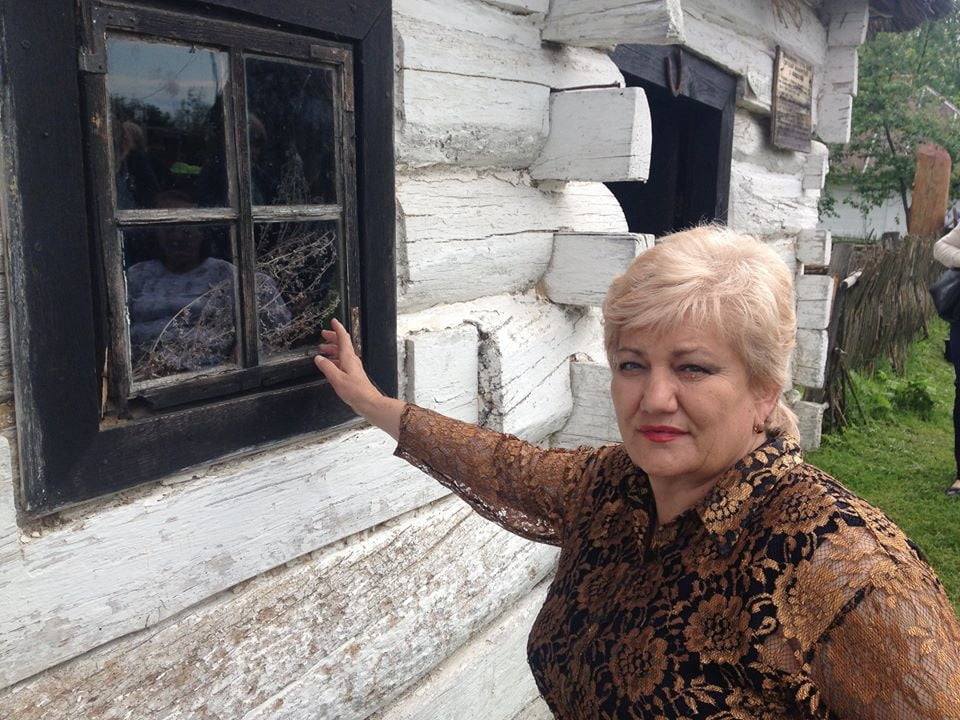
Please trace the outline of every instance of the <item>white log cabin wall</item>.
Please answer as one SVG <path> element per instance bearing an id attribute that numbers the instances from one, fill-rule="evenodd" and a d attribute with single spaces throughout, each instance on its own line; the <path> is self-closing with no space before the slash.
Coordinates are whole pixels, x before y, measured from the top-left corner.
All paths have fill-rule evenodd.
<path id="1" fill-rule="evenodd" d="M 9 337 L 0 330 L 0 649 L 0 718 L 31 720 L 68 718 L 324 718 L 537 720 L 548 717 L 525 667 L 524 640 L 552 572 L 556 550 L 517 539 L 477 517 L 438 484 L 392 456 L 390 438 L 362 425 L 288 442 L 240 459 L 218 463 L 36 522 L 17 517 Z M 618 42 L 682 43 L 740 77 L 743 98 L 736 116 L 730 211 L 732 226 L 768 237 L 798 272 L 823 254 L 824 239 L 815 237 L 818 160 L 770 148 L 766 128 L 773 49 L 779 43 L 822 70 L 827 51 L 827 29 L 812 15 L 798 28 L 772 17 L 768 0 L 697 1 L 519 0 L 394 0 L 400 389 L 407 399 L 538 442 L 571 445 L 615 440 L 598 306 L 608 280 L 651 240 L 629 234 L 617 201 L 598 180 L 645 177 L 651 141 L 643 94 L 628 88 L 605 50 Z M 573 93 L 592 94 L 619 109 L 578 147 L 550 147 L 551 127 L 577 126 L 579 110 L 551 116 L 551 109 L 577 103 Z M 814 382 L 823 310 L 802 294 L 810 338 L 794 364 Z M 596 249 L 576 274 L 570 266 L 570 243 L 592 240 Z M 604 147 L 609 166 L 589 165 L 591 145 Z M 809 289 L 817 298 L 826 291 L 815 280 Z M 576 18 L 573 5 L 593 11 Z"/>

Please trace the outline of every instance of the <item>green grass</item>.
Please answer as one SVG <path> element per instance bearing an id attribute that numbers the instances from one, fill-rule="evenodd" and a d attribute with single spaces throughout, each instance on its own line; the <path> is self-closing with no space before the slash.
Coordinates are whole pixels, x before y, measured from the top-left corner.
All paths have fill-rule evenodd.
<path id="1" fill-rule="evenodd" d="M 870 377 L 855 375 L 854 380 L 864 417 L 860 417 L 854 406 L 848 409 L 856 422 L 842 431 L 824 435 L 822 449 L 807 454 L 808 461 L 830 473 L 850 489 L 888 514 L 922 549 L 944 584 L 955 608 L 960 612 L 960 499 L 943 494 L 954 478 L 952 410 L 954 391 L 954 369 L 942 358 L 943 340 L 948 334 L 948 325 L 938 320 L 931 324 L 929 338 L 917 342 L 910 351 L 905 377 L 897 378 L 886 368 Z"/>

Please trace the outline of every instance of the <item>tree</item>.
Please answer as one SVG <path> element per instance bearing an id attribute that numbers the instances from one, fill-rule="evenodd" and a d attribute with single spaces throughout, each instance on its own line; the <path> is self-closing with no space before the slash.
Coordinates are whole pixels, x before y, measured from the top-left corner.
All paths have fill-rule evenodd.
<path id="1" fill-rule="evenodd" d="M 904 207 L 904 218 L 909 215 L 908 193 L 914 182 L 916 147 L 923 142 L 935 142 L 948 150 L 954 163 L 952 197 L 960 190 L 960 120 L 942 111 L 943 99 L 960 108 L 960 4 L 945 19 L 926 23 L 906 33 L 880 33 L 859 50 L 859 93 L 854 102 L 850 144 L 831 146 L 831 170 L 822 208 L 828 214 L 834 203 L 829 187 L 838 185 L 851 186 L 855 193 L 844 201 L 865 213 L 898 194 Z"/>

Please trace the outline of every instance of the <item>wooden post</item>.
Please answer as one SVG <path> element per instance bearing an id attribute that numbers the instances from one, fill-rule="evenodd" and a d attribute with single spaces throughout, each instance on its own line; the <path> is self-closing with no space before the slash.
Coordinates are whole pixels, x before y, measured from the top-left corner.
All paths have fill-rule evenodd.
<path id="1" fill-rule="evenodd" d="M 928 143 L 918 147 L 913 193 L 908 222 L 908 234 L 928 237 L 938 235 L 944 225 L 944 218 L 948 204 L 951 170 L 951 159 L 949 153 L 939 145 Z"/>

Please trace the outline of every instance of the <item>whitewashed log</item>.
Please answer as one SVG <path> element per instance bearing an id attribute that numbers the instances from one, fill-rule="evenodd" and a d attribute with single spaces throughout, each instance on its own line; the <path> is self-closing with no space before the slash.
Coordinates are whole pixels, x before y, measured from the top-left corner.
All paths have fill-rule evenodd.
<path id="1" fill-rule="evenodd" d="M 530 169 L 532 178 L 543 180 L 619 181 L 632 180 L 646 180 L 649 173 L 652 132 L 649 108 L 644 90 L 638 87 L 632 88 L 573 90 L 551 94 L 550 102 L 550 132 L 542 152 Z"/>
<path id="2" fill-rule="evenodd" d="M 744 79 L 741 96 L 737 101 L 756 112 L 769 113 L 770 109 L 774 59 L 777 45 L 795 57 L 814 66 L 815 71 L 822 67 L 826 54 L 826 30 L 813 11 L 803 3 L 797 5 L 801 14 L 799 25 L 791 19 L 782 20 L 777 16 L 774 3 L 751 0 L 683 0 L 683 22 L 686 39 L 685 46 L 723 68 Z"/>
<path id="3" fill-rule="evenodd" d="M 682 13 L 679 0 L 551 0 L 550 9 L 546 17 L 542 35 L 544 40 L 569 45 L 607 48 L 622 43 L 649 44 L 683 44 L 685 40 Z"/>
<path id="4" fill-rule="evenodd" d="M 230 587 L 313 550 L 414 509 L 446 494 L 444 488 L 391 455 L 396 443 L 376 429 L 333 432 L 325 442 L 303 440 L 246 458 L 167 478 L 167 484 L 132 493 L 126 498 L 62 513 L 59 527 L 38 529 L 39 537 L 26 536 L 15 553 L 0 556 L 0 688 L 131 632 L 151 626 Z"/>
<path id="5" fill-rule="evenodd" d="M 796 307 L 798 327 L 816 330 L 824 330 L 828 327 L 831 314 L 834 294 L 834 278 L 829 275 L 802 275 L 796 279 Z"/>
<path id="6" fill-rule="evenodd" d="M 420 167 L 434 165 L 527 167 L 539 156 L 548 134 L 550 90 L 544 85 L 405 69 L 401 74 L 403 115 L 397 129 L 397 159 L 401 166 Z"/>
<path id="7" fill-rule="evenodd" d="M 603 184 L 570 183 L 557 192 L 544 192 L 531 186 L 528 176 L 517 173 L 430 172 L 401 175 L 398 179 L 398 267 L 401 283 L 398 304 L 404 313 L 439 304 L 471 300 L 483 296 L 522 291 L 533 286 L 547 268 L 552 250 L 553 234 L 560 230 L 622 232 L 627 230 L 621 207 Z"/>
<path id="8" fill-rule="evenodd" d="M 149 630 L 138 632 L 51 671 L 0 695 L 4 716 L 27 720 L 162 718 L 173 720 L 328 718 L 359 720 L 380 709 L 536 587 L 554 568 L 556 549 L 515 538 L 473 513 L 460 501 L 452 498 L 349 544 L 277 569 Z"/>
<path id="9" fill-rule="evenodd" d="M 811 145 L 811 150 L 807 155 L 807 161 L 805 166 L 802 186 L 805 191 L 812 191 L 819 193 L 824 187 L 829 169 L 829 152 L 825 144 L 813 141 Z"/>
<path id="10" fill-rule="evenodd" d="M 853 104 L 853 97 L 850 93 L 840 92 L 824 92 L 819 99 L 819 118 L 815 130 L 818 137 L 823 141 L 829 143 L 848 143 L 850 138 Z"/>
<path id="11" fill-rule="evenodd" d="M 856 96 L 858 92 L 858 75 L 859 63 L 857 47 L 840 46 L 836 47 L 830 46 L 828 50 L 823 73 L 824 79 L 821 92 L 847 94 Z"/>
<path id="12" fill-rule="evenodd" d="M 761 234 L 780 232 L 795 232 L 807 228 L 815 227 L 818 221 L 817 199 L 803 192 L 802 176 L 781 173 L 762 166 L 735 161 L 732 165 L 730 198 L 728 215 L 730 226 L 743 231 Z"/>
<path id="13" fill-rule="evenodd" d="M 810 388 L 822 388 L 825 381 L 825 371 L 828 349 L 828 336 L 826 331 L 800 328 L 797 332 L 797 342 L 793 360 L 794 379 L 797 384 Z"/>
<path id="14" fill-rule="evenodd" d="M 599 310 L 556 306 L 531 294 L 488 297 L 473 302 L 434 307 L 398 316 L 398 330 L 403 334 L 437 330 L 465 323 L 475 325 L 481 337 L 480 367 L 481 423 L 538 442 L 564 425 L 572 407 L 568 361 L 571 356 L 578 355 L 599 359 L 604 356 L 601 320 Z"/>
<path id="15" fill-rule="evenodd" d="M 527 17 L 507 14 L 496 8 L 473 2 L 443 3 L 433 0 L 405 0 L 394 7 L 397 66 L 397 159 L 400 166 L 421 167 L 438 163 L 467 166 L 527 167 L 535 160 L 546 137 L 549 115 L 549 89 L 623 84 L 622 76 L 609 57 L 595 50 L 542 47 L 537 24 Z"/>
<path id="16" fill-rule="evenodd" d="M 15 500 L 15 489 L 16 478 L 11 460 L 10 441 L 4 435 L 0 435 L 0 567 L 17 563 L 20 550 L 20 542 L 21 531 L 17 523 L 17 514 Z M 9 588 L 8 593 L 18 594 L 16 588 Z"/>
<path id="17" fill-rule="evenodd" d="M 777 174 L 801 177 L 805 174 L 808 161 L 808 154 L 777 148 L 769 144 L 769 119 L 738 108 L 734 120 L 733 143 L 733 162 L 759 166 Z"/>
<path id="18" fill-rule="evenodd" d="M 813 265 L 830 265 L 832 246 L 832 236 L 830 230 L 812 229 L 801 230 L 797 237 L 797 248 L 796 257 L 801 263 Z"/>
<path id="19" fill-rule="evenodd" d="M 554 237 L 553 249 L 550 264 L 542 280 L 542 286 L 548 298 L 554 303 L 584 306 L 601 306 L 609 286 L 614 277 L 623 273 L 640 253 L 654 245 L 653 235 L 628 233 L 622 234 L 586 233 L 556 233 Z"/>
<path id="20" fill-rule="evenodd" d="M 541 584 L 487 629 L 450 657 L 421 683 L 384 711 L 371 716 L 370 720 L 511 720 L 537 700 L 539 694 L 527 664 L 526 643 L 530 628 L 545 599 L 548 583 Z"/>
<path id="21" fill-rule="evenodd" d="M 545 15 L 549 8 L 549 0 L 483 0 L 483 2 L 499 7 L 508 11 L 520 14 L 536 14 Z"/>
<path id="22" fill-rule="evenodd" d="M 822 440 L 822 424 L 824 412 L 827 407 L 827 403 L 815 403 L 803 401 L 798 401 L 791 406 L 797 416 L 801 445 L 804 450 L 811 451 L 819 448 Z"/>
<path id="23" fill-rule="evenodd" d="M 583 445 L 598 447 L 609 443 L 620 442 L 621 438 L 610 393 L 611 371 L 606 363 L 596 362 L 574 361 L 570 363 L 573 409 L 567 422 L 562 429 L 554 438 L 554 444 L 558 447 L 574 448 Z"/>
<path id="24" fill-rule="evenodd" d="M 760 239 L 772 249 L 781 259 L 791 272 L 795 275 L 802 271 L 802 266 L 796 261 L 796 235 L 790 233 L 782 234 L 770 235 L 757 235 Z"/>
<path id="25" fill-rule="evenodd" d="M 870 13 L 869 0 L 832 0 L 826 9 L 829 14 L 828 37 L 828 45 L 835 46 L 855 47 L 863 44 L 866 40 Z"/>
<path id="26" fill-rule="evenodd" d="M 501 316 L 497 325 L 489 315 L 481 329 L 480 379 L 482 424 L 527 439 L 537 441 L 561 429 L 569 416 L 573 403 L 570 382 L 569 357 L 581 352 L 596 357 L 602 348 L 602 332 L 597 311 L 582 309 L 577 311 L 531 300 L 515 306 L 507 316 Z"/>
<path id="27" fill-rule="evenodd" d="M 475 423 L 479 420 L 478 401 L 478 383 L 479 365 L 477 328 L 471 325 L 462 325 L 454 328 L 409 336 L 406 341 L 406 360 L 409 400 L 418 405 L 470 423 Z"/>
<path id="28" fill-rule="evenodd" d="M 513 16 L 476 2 L 450 2 L 443 0 L 398 0 L 394 5 L 394 24 L 398 45 L 396 50 L 398 70 L 411 69 L 543 85 L 556 90 L 587 86 L 623 85 L 623 75 L 604 51 L 545 45 L 541 42 L 539 23 L 532 18 Z"/>
<path id="29" fill-rule="evenodd" d="M 541 699 L 537 699 L 515 716 L 512 720 L 555 720 L 554 716 L 545 702 Z"/>

